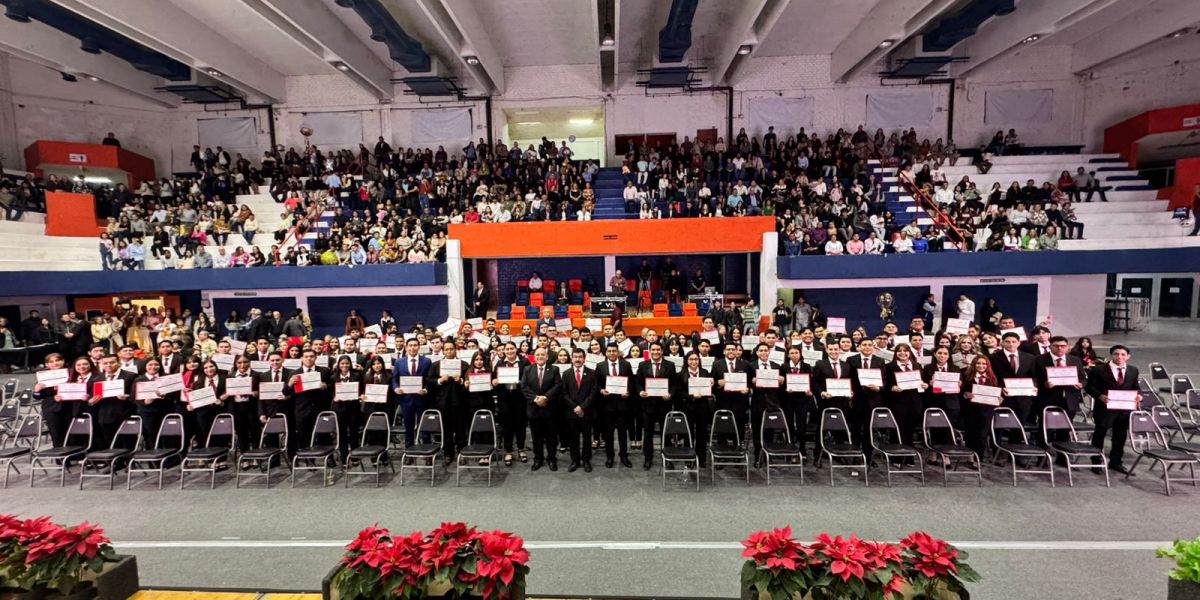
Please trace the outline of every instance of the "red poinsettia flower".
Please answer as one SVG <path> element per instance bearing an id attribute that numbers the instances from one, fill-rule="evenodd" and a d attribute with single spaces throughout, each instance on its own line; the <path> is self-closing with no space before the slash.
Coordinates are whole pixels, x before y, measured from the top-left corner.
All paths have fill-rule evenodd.
<path id="1" fill-rule="evenodd" d="M 947 542 L 932 537 L 922 532 L 916 532 L 901 541 L 901 545 L 913 554 L 913 568 L 930 579 L 958 573 L 957 565 L 958 551 Z"/>
<path id="2" fill-rule="evenodd" d="M 865 555 L 865 562 L 873 569 L 882 568 L 891 565 L 897 565 L 901 563 L 902 559 L 902 552 L 900 548 L 887 543 L 867 541 L 861 541 L 860 546 Z"/>
<path id="3" fill-rule="evenodd" d="M 477 570 L 480 577 L 492 579 L 497 579 L 507 586 L 512 582 L 515 572 L 515 565 L 524 565 L 528 560 L 528 551 L 523 548 L 523 541 L 520 537 L 504 532 L 497 531 L 482 534 L 480 538 L 481 551 Z"/>
<path id="4" fill-rule="evenodd" d="M 864 563 L 868 560 L 865 551 L 856 537 L 852 536 L 847 540 L 839 536 L 831 539 L 828 534 L 822 534 L 816 537 L 812 547 L 819 553 L 827 557 L 830 563 L 830 573 L 840 578 L 845 582 L 853 578 L 861 580 L 865 572 Z"/>
<path id="5" fill-rule="evenodd" d="M 82 556 L 89 560 L 93 559 L 99 552 L 101 546 L 111 542 L 104 534 L 103 530 L 85 521 L 68 532 L 74 538 L 67 541 L 71 544 L 66 548 L 67 556 L 77 555 Z"/>
<path id="6" fill-rule="evenodd" d="M 884 597 L 891 595 L 902 595 L 903 585 L 907 582 L 901 575 L 897 574 L 884 586 L 883 593 Z"/>

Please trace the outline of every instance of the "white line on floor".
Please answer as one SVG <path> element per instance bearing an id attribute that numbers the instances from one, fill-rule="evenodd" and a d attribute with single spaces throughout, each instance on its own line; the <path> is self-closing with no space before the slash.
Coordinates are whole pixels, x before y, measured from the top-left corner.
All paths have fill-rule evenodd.
<path id="1" fill-rule="evenodd" d="M 954 541 L 953 545 L 966 550 L 1046 550 L 1069 551 L 1106 550 L 1129 551 L 1145 551 L 1170 545 L 1168 541 Z M 341 548 L 349 543 L 343 540 L 256 540 L 222 539 L 218 540 L 137 541 L 114 542 L 114 547 L 122 550 L 155 549 L 283 548 Z M 527 549 L 536 550 L 592 549 L 627 551 L 670 550 L 721 550 L 742 549 L 742 544 L 735 542 L 606 541 L 530 541 L 525 544 Z"/>

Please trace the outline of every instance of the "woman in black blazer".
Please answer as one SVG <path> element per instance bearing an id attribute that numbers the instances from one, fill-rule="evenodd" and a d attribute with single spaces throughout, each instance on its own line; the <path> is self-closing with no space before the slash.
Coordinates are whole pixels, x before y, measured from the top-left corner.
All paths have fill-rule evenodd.
<path id="1" fill-rule="evenodd" d="M 924 408 L 942 408 L 955 428 L 961 428 L 961 391 L 948 393 L 938 388 L 933 381 L 934 373 L 941 371 L 957 374 L 956 379 L 961 380 L 961 370 L 950 361 L 950 351 L 945 347 L 939 347 L 934 352 L 932 362 L 922 368 L 923 378 L 929 385 L 924 396 Z"/>
<path id="2" fill-rule="evenodd" d="M 897 373 L 908 371 L 920 371 L 920 366 L 916 361 L 910 346 L 904 342 L 895 346 L 893 361 L 886 365 L 884 371 L 885 388 L 889 391 L 884 397 L 885 404 L 892 412 L 900 429 L 901 443 L 910 445 L 913 441 L 913 433 L 919 422 L 922 411 L 922 395 L 928 387 L 922 376 L 921 388 L 917 389 L 901 390 L 897 384 Z"/>
<path id="3" fill-rule="evenodd" d="M 164 374 L 161 371 L 161 362 L 156 358 L 149 358 L 144 366 L 145 373 L 136 378 L 134 388 L 134 402 L 137 408 L 137 414 L 142 420 L 143 441 L 146 448 L 155 448 L 158 432 L 163 420 L 174 408 L 174 403 L 157 394 L 153 400 L 144 401 L 136 398 L 137 384 L 155 381 Z"/>
<path id="4" fill-rule="evenodd" d="M 384 403 L 363 402 L 361 408 L 363 423 L 372 413 L 381 412 L 389 416 L 389 420 L 394 413 L 389 408 L 394 405 L 393 391 L 390 385 L 391 373 L 387 369 L 383 358 L 377 354 L 369 359 L 366 370 L 363 374 L 362 379 L 364 394 L 363 398 L 365 399 L 365 385 L 388 385 L 388 402 Z M 353 444 L 357 445 L 359 440 L 355 439 Z"/>
<path id="5" fill-rule="evenodd" d="M 676 376 L 676 408 L 683 411 L 687 417 L 700 465 L 703 469 L 707 462 L 707 446 L 710 426 L 713 414 L 714 399 L 712 394 L 688 394 L 688 380 L 696 377 L 711 378 L 710 372 L 702 368 L 700 356 L 697 352 L 692 351 L 687 354 L 684 367 Z"/>
<path id="6" fill-rule="evenodd" d="M 990 426 L 995 407 L 974 402 L 972 390 L 977 385 L 985 385 L 993 387 L 999 387 L 999 381 L 992 369 L 991 362 L 986 355 L 977 355 L 972 360 L 969 368 L 963 375 L 962 383 L 963 417 L 965 428 L 965 441 L 968 447 L 975 451 L 978 455 L 982 456 L 986 449 Z"/>
<path id="7" fill-rule="evenodd" d="M 339 431 L 339 451 L 344 461 L 348 455 L 350 448 L 357 446 L 358 442 L 357 438 L 360 427 L 360 421 L 362 413 L 360 402 L 348 401 L 339 401 L 335 399 L 332 403 L 333 410 L 337 416 Z M 363 394 L 362 377 L 354 370 L 354 364 L 348 355 L 343 355 L 337 360 L 336 367 L 331 376 L 331 387 L 335 394 L 337 384 L 353 384 L 357 389 L 356 397 L 361 399 Z M 307 445 L 309 440 L 303 440 L 302 444 Z"/>
<path id="8" fill-rule="evenodd" d="M 49 430 L 54 447 L 61 447 L 65 441 L 66 433 L 78 407 L 76 402 L 63 402 L 58 398 L 57 386 L 46 386 L 41 383 L 36 383 L 33 389 L 33 399 L 41 401 L 41 413 L 43 421 Z M 91 376 L 91 363 L 86 357 L 82 357 L 76 361 L 73 369 L 68 373 L 69 381 L 87 381 Z M 62 354 L 56 353 L 51 353 L 46 356 L 45 363 L 45 370 L 60 369 L 64 368 L 66 363 Z"/>
<path id="9" fill-rule="evenodd" d="M 195 373 L 191 379 L 191 385 L 187 387 L 191 391 L 199 390 L 206 387 L 213 389 L 217 398 L 216 403 L 196 408 L 190 406 L 186 409 L 194 415 L 198 429 L 195 433 L 199 446 L 206 445 L 207 436 L 217 415 L 224 412 L 223 403 L 221 399 L 225 386 L 225 377 L 214 362 L 210 360 L 203 363 L 199 371 Z"/>

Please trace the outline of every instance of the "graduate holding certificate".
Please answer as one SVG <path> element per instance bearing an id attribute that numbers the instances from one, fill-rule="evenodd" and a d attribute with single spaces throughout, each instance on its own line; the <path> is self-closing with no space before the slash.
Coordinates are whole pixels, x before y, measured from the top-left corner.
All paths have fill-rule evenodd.
<path id="1" fill-rule="evenodd" d="M 977 355 L 972 360 L 967 371 L 963 374 L 962 397 L 965 401 L 963 408 L 963 417 L 965 428 L 965 443 L 981 457 L 987 448 L 990 425 L 995 406 L 989 396 L 976 398 L 974 392 L 975 387 L 998 388 L 1000 383 L 992 369 L 992 363 L 986 356 Z"/>
<path id="2" fill-rule="evenodd" d="M 1066 338 L 1061 336 L 1052 336 L 1049 341 L 1050 352 L 1037 356 L 1035 378 L 1038 388 L 1038 400 L 1037 411 L 1039 415 L 1046 406 L 1056 406 L 1064 409 L 1072 419 L 1078 411 L 1082 398 L 1086 372 L 1080 357 L 1070 353 L 1070 346 Z"/>
<path id="3" fill-rule="evenodd" d="M 702 368 L 699 354 L 693 350 L 686 355 L 684 368 L 678 373 L 679 387 L 683 395 L 680 399 L 680 408 L 686 413 L 701 467 L 706 467 L 708 434 L 713 412 L 712 403 L 712 394 L 713 380 L 709 372 Z"/>
<path id="4" fill-rule="evenodd" d="M 137 376 L 121 369 L 120 363 L 116 356 L 108 355 L 100 360 L 101 372 L 94 374 L 88 382 L 91 394 L 88 401 L 89 410 L 96 424 L 96 434 L 93 440 L 94 447 L 108 448 L 117 430 L 126 417 L 134 413 L 136 409 L 132 402 L 134 383 Z"/>
<path id="5" fill-rule="evenodd" d="M 333 388 L 333 398 L 332 407 L 338 418 L 339 438 L 339 450 L 344 461 L 351 447 L 357 445 L 356 439 L 362 420 L 362 411 L 359 405 L 359 400 L 362 393 L 362 383 L 359 375 L 354 368 L 354 364 L 348 356 L 343 355 L 338 359 L 334 372 L 331 377 Z"/>
<path id="6" fill-rule="evenodd" d="M 939 347 L 934 350 L 931 363 L 922 368 L 925 380 L 930 383 L 924 395 L 925 408 L 934 407 L 943 409 L 953 425 L 957 428 L 962 428 L 961 405 L 961 384 L 962 374 L 960 369 L 952 363 L 949 348 Z"/>
<path id="7" fill-rule="evenodd" d="M 1124 345 L 1114 345 L 1110 350 L 1110 361 L 1106 364 L 1098 364 L 1089 371 L 1086 388 L 1089 395 L 1096 399 L 1094 410 L 1095 429 L 1091 442 L 1094 447 L 1103 450 L 1105 439 L 1111 429 L 1113 439 L 1108 462 L 1109 469 L 1124 474 L 1130 474 L 1122 462 L 1128 433 L 1130 411 L 1137 409 L 1142 398 L 1138 392 L 1138 369 L 1129 364 L 1130 352 Z"/>
<path id="8" fill-rule="evenodd" d="M 85 381 L 90 378 L 91 364 L 87 357 L 81 357 L 70 369 L 66 369 L 66 361 L 61 353 L 49 353 L 45 360 L 45 370 L 54 373 L 46 379 L 54 383 L 45 383 L 40 376 L 33 389 L 33 399 L 40 401 L 42 419 L 49 430 L 54 447 L 61 447 L 66 436 L 66 432 L 75 413 L 75 404 L 69 401 L 65 402 L 60 396 L 59 387 L 80 378 Z M 66 373 L 65 379 L 60 377 L 60 373 Z"/>
<path id="9" fill-rule="evenodd" d="M 922 404 L 922 397 L 927 385 L 923 380 L 921 371 L 913 355 L 912 348 L 906 342 L 895 345 L 893 352 L 893 360 L 885 368 L 888 392 L 885 396 L 885 404 L 892 412 L 900 429 L 901 443 L 912 444 L 912 433 L 920 422 L 923 409 Z"/>

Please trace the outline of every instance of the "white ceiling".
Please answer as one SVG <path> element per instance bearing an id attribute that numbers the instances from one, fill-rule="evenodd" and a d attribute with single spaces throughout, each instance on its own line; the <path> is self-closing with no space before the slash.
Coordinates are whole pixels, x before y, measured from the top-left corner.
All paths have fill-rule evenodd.
<path id="1" fill-rule="evenodd" d="M 622 63 L 635 63 L 640 67 L 649 67 L 657 60 L 659 31 L 665 26 L 671 3 L 666 0 L 621 0 L 619 20 L 619 58 Z M 715 47 L 741 6 L 741 2 L 724 0 L 701 0 L 694 16 L 692 26 L 692 43 L 684 58 L 683 64 L 702 64 L 710 60 Z"/>
<path id="2" fill-rule="evenodd" d="M 169 0 L 174 4 L 222 34 L 225 38 L 250 54 L 259 58 L 276 71 L 287 76 L 326 74 L 335 72 L 330 66 L 310 52 L 302 48 L 291 38 L 269 23 L 259 14 L 248 7 L 240 0 Z"/>
<path id="3" fill-rule="evenodd" d="M 505 66 L 520 67 L 571 64 L 593 64 L 599 59 L 595 44 L 588 41 L 595 39 L 594 12 L 590 0 L 557 0 L 550 2 L 543 0 L 484 0 L 474 4 L 482 21 L 487 23 L 493 45 L 504 58 Z"/>
<path id="4" fill-rule="evenodd" d="M 830 10 L 830 0 L 791 0 L 770 33 L 754 52 L 754 56 L 786 56 L 830 54 L 860 22 L 876 4 L 884 0 L 836 0 L 836 10 Z"/>

